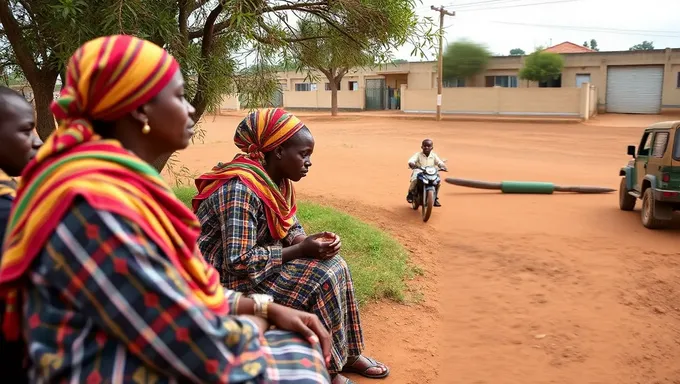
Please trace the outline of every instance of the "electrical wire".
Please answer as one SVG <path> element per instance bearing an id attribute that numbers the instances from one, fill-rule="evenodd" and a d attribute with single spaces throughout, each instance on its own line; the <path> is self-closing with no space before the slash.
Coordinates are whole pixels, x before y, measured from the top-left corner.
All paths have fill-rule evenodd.
<path id="1" fill-rule="evenodd" d="M 563 3 L 567 3 L 581 1 L 583 0 L 557 0 L 555 1 L 550 1 L 534 3 L 523 4 L 519 4 L 493 7 L 464 8 L 459 11 L 463 12 L 482 11 L 501 9 L 505 9 L 533 6 L 554 4 Z M 458 12 L 458 10 L 455 11 Z"/>
<path id="2" fill-rule="evenodd" d="M 591 32 L 598 32 L 616 34 L 631 35 L 657 37 L 680 37 L 680 31 L 647 30 L 618 29 L 614 28 L 590 27 L 571 26 L 522 23 L 499 21 L 488 21 L 492 23 L 499 24 L 522 26 L 544 28 Z"/>

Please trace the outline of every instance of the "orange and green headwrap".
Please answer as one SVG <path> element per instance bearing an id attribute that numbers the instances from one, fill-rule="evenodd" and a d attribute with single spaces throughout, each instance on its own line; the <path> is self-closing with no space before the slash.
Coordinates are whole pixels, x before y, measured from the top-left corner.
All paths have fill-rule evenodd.
<path id="1" fill-rule="evenodd" d="M 282 109 L 278 108 L 260 110 L 250 113 L 238 126 L 236 130 L 234 139 L 235 145 L 252 159 L 257 160 L 263 160 L 264 154 L 273 150 L 289 139 L 305 126 L 298 118 Z"/>
<path id="2" fill-rule="evenodd" d="M 284 180 L 282 185 L 276 185 L 265 171 L 262 162 L 265 153 L 272 151 L 292 137 L 305 126 L 298 118 L 282 109 L 276 108 L 256 111 L 248 115 L 237 127 L 234 139 L 236 145 L 243 153 L 238 155 L 229 163 L 216 165 L 211 171 L 201 176 L 194 181 L 199 192 L 192 201 L 194 212 L 198 212 L 200 204 L 229 180 L 238 178 L 260 198 L 263 202 L 270 232 L 273 238 L 283 240 L 294 223 L 296 211 L 295 193 L 291 180 Z"/>
<path id="3" fill-rule="evenodd" d="M 93 120 L 104 121 L 114 121 L 144 104 L 156 95 L 168 84 L 179 68 L 178 62 L 162 48 L 148 41 L 127 35 L 115 35 L 102 37 L 86 42 L 75 52 L 68 62 L 66 83 L 59 98 L 53 102 L 51 109 L 61 126 L 84 120 L 88 123 Z"/>

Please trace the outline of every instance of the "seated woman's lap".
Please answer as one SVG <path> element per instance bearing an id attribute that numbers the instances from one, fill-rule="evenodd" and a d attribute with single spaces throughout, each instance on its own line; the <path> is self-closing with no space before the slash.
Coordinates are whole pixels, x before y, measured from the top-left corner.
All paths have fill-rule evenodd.
<path id="1" fill-rule="evenodd" d="M 328 260 L 296 259 L 283 265 L 279 274 L 274 275 L 257 288 L 258 292 L 272 295 L 275 302 L 304 311 L 313 311 L 313 306 L 319 302 L 340 301 L 344 300 L 347 285 L 348 267 L 346 262 L 340 255 Z"/>
<path id="2" fill-rule="evenodd" d="M 267 383 L 328 383 L 327 371 L 319 343 L 313 347 L 298 334 L 286 331 L 272 330 L 265 333 L 264 337 L 266 341 L 262 347 L 265 353 L 268 365 L 267 374 Z"/>

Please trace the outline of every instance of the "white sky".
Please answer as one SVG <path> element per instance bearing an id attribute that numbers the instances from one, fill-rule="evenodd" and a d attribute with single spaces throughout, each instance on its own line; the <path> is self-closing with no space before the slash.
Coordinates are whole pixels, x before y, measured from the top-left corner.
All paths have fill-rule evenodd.
<path id="1" fill-rule="evenodd" d="M 512 48 L 521 48 L 529 53 L 538 45 L 547 46 L 569 41 L 580 45 L 595 38 L 601 51 L 625 50 L 645 40 L 652 41 L 656 50 L 668 47 L 680 48 L 680 0 L 472 0 L 423 0 L 416 10 L 420 16 L 431 16 L 438 25 L 439 13 L 430 9 L 430 6 L 444 6 L 447 10 L 456 12 L 456 16 L 446 16 L 444 23 L 446 34 L 445 44 L 463 38 L 486 45 L 493 54 L 507 55 Z M 420 61 L 421 57 L 409 57 L 412 47 L 405 46 L 393 52 L 396 58 Z M 434 52 L 428 59 L 435 59 Z"/>

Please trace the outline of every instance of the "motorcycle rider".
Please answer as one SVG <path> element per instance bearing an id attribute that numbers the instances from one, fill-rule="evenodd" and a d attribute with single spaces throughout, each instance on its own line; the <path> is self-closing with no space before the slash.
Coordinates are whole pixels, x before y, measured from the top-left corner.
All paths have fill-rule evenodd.
<path id="1" fill-rule="evenodd" d="M 409 160 L 408 165 L 413 170 L 410 179 L 410 185 L 407 196 L 407 201 L 412 204 L 413 198 L 417 184 L 417 177 L 422 171 L 420 167 L 436 166 L 441 170 L 446 171 L 447 169 L 445 163 L 439 158 L 437 154 L 433 152 L 433 141 L 429 139 L 422 140 L 421 151 L 414 154 Z M 438 193 L 440 185 L 436 185 L 436 198 L 434 204 L 435 207 L 441 207 L 438 196 Z"/>

